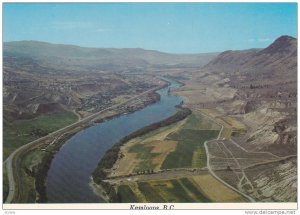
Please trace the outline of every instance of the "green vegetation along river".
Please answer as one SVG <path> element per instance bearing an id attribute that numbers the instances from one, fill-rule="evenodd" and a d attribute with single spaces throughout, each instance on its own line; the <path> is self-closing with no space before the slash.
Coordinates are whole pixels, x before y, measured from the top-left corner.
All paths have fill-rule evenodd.
<path id="1" fill-rule="evenodd" d="M 136 112 L 113 119 L 96 125 L 83 130 L 75 135 L 61 148 L 52 161 L 48 174 L 46 188 L 48 201 L 52 203 L 83 203 L 104 202 L 101 198 L 94 194 L 89 185 L 90 178 L 99 161 L 104 155 L 106 151 L 124 137 L 139 129 L 165 119 L 176 113 L 176 106 L 182 102 L 180 97 L 168 94 L 170 88 L 177 88 L 181 85 L 174 80 L 167 79 L 170 84 L 169 86 L 157 91 L 160 95 L 160 101 Z"/>

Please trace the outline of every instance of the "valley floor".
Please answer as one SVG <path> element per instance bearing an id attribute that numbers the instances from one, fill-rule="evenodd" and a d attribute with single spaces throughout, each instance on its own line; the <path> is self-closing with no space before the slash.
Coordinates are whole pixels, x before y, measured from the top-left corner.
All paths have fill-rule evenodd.
<path id="1" fill-rule="evenodd" d="M 119 159 L 110 171 L 110 173 L 104 182 L 112 185 L 117 192 L 120 202 L 220 202 L 244 202 L 249 201 L 248 196 L 233 190 L 209 172 L 208 159 L 205 147 L 206 142 L 217 138 L 221 139 L 228 134 L 227 130 L 206 115 L 205 110 L 196 110 L 184 120 L 175 124 L 156 130 L 145 135 L 131 140 L 121 147 Z M 220 168 L 225 171 L 232 171 L 226 166 Z"/>
<path id="2" fill-rule="evenodd" d="M 178 77 L 182 77 L 182 82 L 186 85 L 172 92 L 184 98 L 184 105 L 192 110 L 192 115 L 177 123 L 154 131 L 129 141 L 120 148 L 119 158 L 111 169 L 104 169 L 109 174 L 103 181 L 106 187 L 113 188 L 117 195 L 111 201 L 120 202 L 248 202 L 297 202 L 297 157 L 293 140 L 288 138 L 294 134 L 295 128 L 293 121 L 288 119 L 295 114 L 277 100 L 273 101 L 261 96 L 261 104 L 247 110 L 249 102 L 245 96 L 245 90 L 237 89 L 230 86 L 231 80 L 223 75 L 196 71 L 186 72 L 169 70 L 165 73 Z M 277 126 L 279 122 L 284 122 L 284 131 L 289 131 L 285 146 L 283 146 L 281 132 Z M 250 96 L 258 96 L 261 91 L 256 91 Z"/>
<path id="3" fill-rule="evenodd" d="M 4 140 L 6 141 L 4 145 L 5 150 L 5 154 L 7 158 L 4 162 L 5 173 L 4 177 L 9 180 L 4 180 L 4 189 L 3 196 L 6 203 L 14 202 L 21 203 L 25 203 L 46 202 L 45 183 L 49 167 L 52 159 L 59 150 L 62 145 L 73 135 L 95 122 L 99 122 L 116 117 L 122 114 L 132 112 L 156 101 L 160 98 L 155 94 L 156 90 L 165 86 L 165 83 L 161 83 L 160 86 L 153 88 L 142 93 L 119 101 L 114 105 L 96 113 L 90 114 L 76 122 L 76 116 L 72 113 L 68 112 L 64 115 L 61 113 L 42 115 L 36 118 L 29 120 L 22 120 L 14 122 L 14 124 L 5 129 Z M 45 132 L 37 136 L 32 133 L 33 130 Z M 19 137 L 23 135 L 28 138 Z"/>

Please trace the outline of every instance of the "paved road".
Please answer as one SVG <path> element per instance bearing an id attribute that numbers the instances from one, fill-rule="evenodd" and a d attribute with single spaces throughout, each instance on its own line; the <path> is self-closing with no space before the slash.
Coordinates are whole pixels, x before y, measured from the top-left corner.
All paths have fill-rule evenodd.
<path id="1" fill-rule="evenodd" d="M 13 170 L 13 163 L 16 158 L 17 155 L 31 148 L 44 144 L 44 141 L 48 139 L 48 138 L 52 138 L 56 136 L 66 132 L 73 129 L 74 128 L 90 121 L 96 118 L 101 114 L 106 111 L 111 110 L 127 103 L 140 97 L 149 93 L 157 90 L 161 88 L 161 86 L 149 90 L 144 92 L 125 101 L 121 103 L 102 110 L 98 112 L 80 120 L 77 122 L 60 129 L 49 134 L 48 135 L 31 142 L 24 145 L 16 149 L 4 162 L 4 164 L 7 170 L 7 174 L 9 183 L 9 192 L 7 197 L 5 203 L 11 203 L 14 197 L 15 193 L 16 185 Z M 15 167 L 18 168 L 18 166 Z"/>
<path id="2" fill-rule="evenodd" d="M 205 168 L 176 168 L 172 169 L 166 169 L 159 171 L 151 173 L 146 174 L 132 175 L 117 176 L 117 177 L 108 178 L 103 181 L 109 182 L 115 184 L 120 184 L 134 181 L 137 182 L 153 180 L 167 180 L 173 179 L 182 178 L 182 176 L 188 177 L 193 176 L 197 176 L 207 174 L 207 169 Z"/>
<path id="3" fill-rule="evenodd" d="M 110 182 L 111 183 L 118 183 L 116 184 L 125 183 L 125 184 L 131 181 L 137 181 L 152 180 L 167 179 L 165 178 L 171 179 L 179 177 L 182 177 L 182 175 L 188 176 L 199 175 L 203 174 L 208 170 L 210 174 L 220 182 L 231 189 L 238 193 L 247 199 L 251 202 L 255 202 L 255 200 L 251 197 L 232 186 L 217 176 L 212 169 L 210 165 L 210 155 L 209 153 L 207 144 L 211 142 L 218 141 L 219 141 L 224 138 L 223 137 L 224 126 L 220 124 L 221 128 L 217 138 L 214 140 L 206 141 L 204 144 L 205 149 L 207 157 L 207 170 L 201 169 L 195 169 L 194 171 L 194 168 L 188 169 L 189 168 L 172 169 L 168 171 L 156 172 L 152 174 L 139 175 L 129 176 L 122 176 L 105 180 Z M 212 120 L 214 121 L 214 119 L 208 115 L 204 114 Z"/>

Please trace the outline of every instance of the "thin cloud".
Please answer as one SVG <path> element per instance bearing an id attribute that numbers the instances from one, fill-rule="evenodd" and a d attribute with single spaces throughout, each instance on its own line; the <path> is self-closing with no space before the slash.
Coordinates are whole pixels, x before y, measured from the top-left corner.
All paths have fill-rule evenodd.
<path id="1" fill-rule="evenodd" d="M 79 29 L 92 28 L 94 27 L 93 23 L 89 22 L 81 22 L 67 21 L 64 21 L 60 22 L 53 22 L 51 25 L 52 28 L 57 29 L 61 29 L 59 30 L 66 29 L 66 30 Z"/>
<path id="2" fill-rule="evenodd" d="M 272 40 L 269 38 L 258 38 L 257 41 L 260 42 L 268 42 Z"/>
<path id="3" fill-rule="evenodd" d="M 269 42 L 272 40 L 269 38 L 252 38 L 248 39 L 248 42 L 251 43 L 262 43 Z"/>

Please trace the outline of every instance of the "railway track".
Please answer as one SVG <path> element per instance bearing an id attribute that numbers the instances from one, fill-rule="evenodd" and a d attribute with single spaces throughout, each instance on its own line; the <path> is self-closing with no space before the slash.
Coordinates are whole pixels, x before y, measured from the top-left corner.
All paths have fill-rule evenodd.
<path id="1" fill-rule="evenodd" d="M 97 118 L 101 114 L 105 112 L 116 108 L 147 94 L 153 92 L 163 87 L 159 86 L 146 91 L 127 100 L 121 103 L 112 106 L 102 110 L 87 117 L 80 120 L 79 121 L 67 126 L 38 139 L 28 143 L 18 148 L 4 161 L 4 165 L 7 170 L 7 175 L 9 183 L 9 192 L 7 197 L 5 201 L 6 204 L 13 202 L 17 187 L 17 183 L 20 188 L 20 179 L 18 178 L 18 174 L 20 170 L 18 165 L 14 165 L 19 155 L 33 148 L 37 147 L 41 145 L 50 138 L 52 139 L 69 131 L 79 126 L 83 125 L 92 121 Z M 21 193 L 17 194 L 21 196 Z"/>

